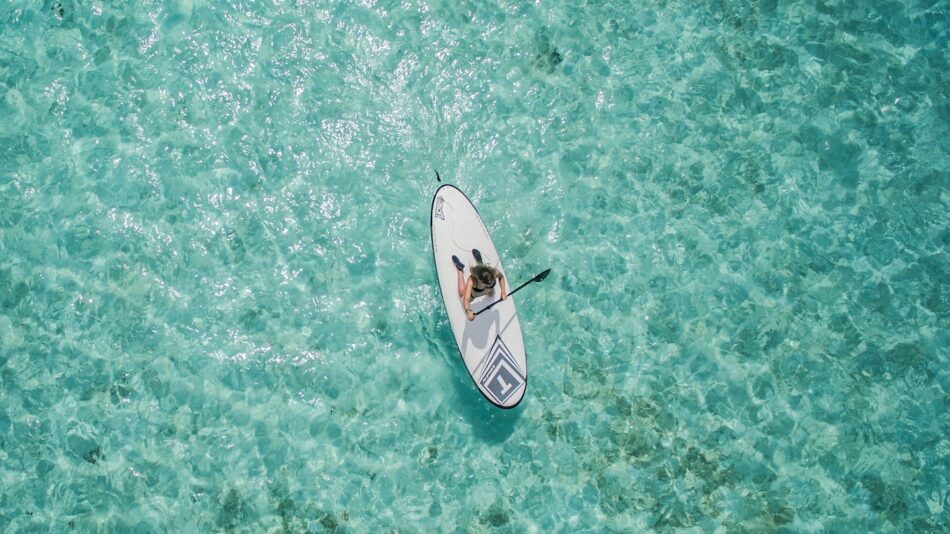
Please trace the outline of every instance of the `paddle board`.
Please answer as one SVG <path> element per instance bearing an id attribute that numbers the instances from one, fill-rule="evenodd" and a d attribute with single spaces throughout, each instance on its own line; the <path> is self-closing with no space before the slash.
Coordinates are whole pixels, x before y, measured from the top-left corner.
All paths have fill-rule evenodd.
<path id="1" fill-rule="evenodd" d="M 454 186 L 446 184 L 439 187 L 433 198 L 430 219 L 433 255 L 442 297 L 460 355 L 469 374 L 482 395 L 494 405 L 503 408 L 514 408 L 522 399 L 526 390 L 527 372 L 525 348 L 514 300 L 510 297 L 469 321 L 458 293 L 458 272 L 452 260 L 454 254 L 466 265 L 463 274 L 464 280 L 468 279 L 470 267 L 475 264 L 472 249 L 480 250 L 483 262 L 498 269 L 505 274 L 501 261 L 490 235 L 475 207 L 465 194 Z M 475 314 L 500 298 L 500 292 L 496 285 L 496 291 L 472 299 L 471 307 Z M 505 277 L 510 291 L 511 280 Z"/>

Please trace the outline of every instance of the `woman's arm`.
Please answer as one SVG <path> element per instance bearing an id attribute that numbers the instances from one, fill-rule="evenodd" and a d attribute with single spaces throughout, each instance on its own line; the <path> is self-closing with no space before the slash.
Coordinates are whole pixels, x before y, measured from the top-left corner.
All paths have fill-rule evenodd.
<path id="1" fill-rule="evenodd" d="M 474 320 L 475 316 L 471 309 L 471 305 L 473 286 L 473 281 L 470 276 L 466 283 L 463 299 L 463 307 L 467 317 L 470 321 Z"/>
<path id="2" fill-rule="evenodd" d="M 499 273 L 498 277 L 500 282 L 501 300 L 505 300 L 508 296 L 505 278 L 503 274 Z"/>

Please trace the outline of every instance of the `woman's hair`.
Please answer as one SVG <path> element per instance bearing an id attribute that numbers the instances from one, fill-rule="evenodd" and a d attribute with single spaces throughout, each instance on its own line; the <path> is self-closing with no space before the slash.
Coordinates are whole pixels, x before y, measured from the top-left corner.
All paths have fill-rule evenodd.
<path id="1" fill-rule="evenodd" d="M 495 281 L 496 277 L 496 273 L 494 269 L 483 264 L 479 264 L 472 267 L 470 271 L 472 276 L 484 285 L 492 285 Z"/>

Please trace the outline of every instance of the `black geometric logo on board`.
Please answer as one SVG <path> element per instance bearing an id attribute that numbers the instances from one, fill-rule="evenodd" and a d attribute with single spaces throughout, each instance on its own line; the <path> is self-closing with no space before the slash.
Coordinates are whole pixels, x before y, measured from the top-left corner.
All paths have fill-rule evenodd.
<path id="1" fill-rule="evenodd" d="M 520 390 L 526 381 L 524 374 L 516 362 L 511 353 L 500 337 L 496 337 L 487 357 L 488 362 L 483 369 L 479 382 L 485 391 L 499 404 L 503 404 L 515 393 Z"/>

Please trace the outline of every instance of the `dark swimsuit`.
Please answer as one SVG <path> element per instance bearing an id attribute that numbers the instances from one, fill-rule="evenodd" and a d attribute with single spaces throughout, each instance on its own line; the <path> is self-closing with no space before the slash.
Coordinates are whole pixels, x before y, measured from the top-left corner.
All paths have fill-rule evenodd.
<path id="1" fill-rule="evenodd" d="M 491 291 L 496 286 L 497 278 L 490 286 L 486 286 L 482 288 L 478 288 L 473 282 L 472 295 L 474 296 L 478 295 L 479 296 L 486 293 Z"/>

